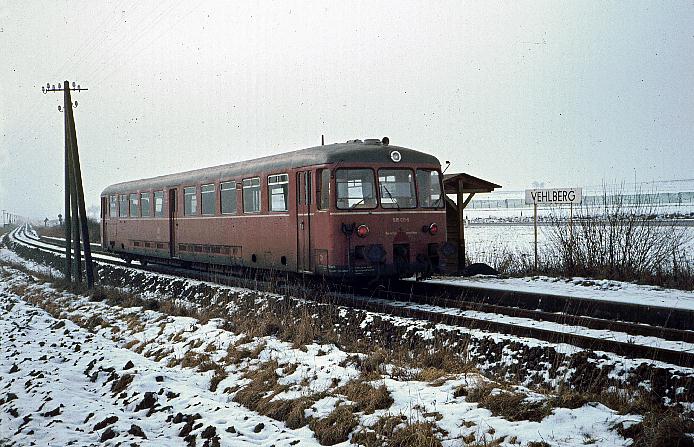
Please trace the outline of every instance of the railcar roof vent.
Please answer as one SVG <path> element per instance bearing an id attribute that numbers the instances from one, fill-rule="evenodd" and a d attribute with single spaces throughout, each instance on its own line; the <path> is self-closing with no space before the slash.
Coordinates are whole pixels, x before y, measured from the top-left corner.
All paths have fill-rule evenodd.
<path id="1" fill-rule="evenodd" d="M 380 139 L 365 139 L 364 142 L 364 144 L 369 145 L 380 145 L 382 144 Z"/>
<path id="2" fill-rule="evenodd" d="M 356 139 L 352 140 L 347 140 L 346 143 L 363 143 L 363 141 L 359 139 Z"/>

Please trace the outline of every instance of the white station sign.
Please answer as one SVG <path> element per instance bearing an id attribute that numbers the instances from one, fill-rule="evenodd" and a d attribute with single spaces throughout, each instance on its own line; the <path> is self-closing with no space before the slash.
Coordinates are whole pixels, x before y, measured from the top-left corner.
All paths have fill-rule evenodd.
<path id="1" fill-rule="evenodd" d="M 565 204 L 580 204 L 582 201 L 582 188 L 566 188 L 562 189 L 533 189 L 525 190 L 525 204 L 531 205 L 536 204 L 554 204 L 558 205 Z"/>

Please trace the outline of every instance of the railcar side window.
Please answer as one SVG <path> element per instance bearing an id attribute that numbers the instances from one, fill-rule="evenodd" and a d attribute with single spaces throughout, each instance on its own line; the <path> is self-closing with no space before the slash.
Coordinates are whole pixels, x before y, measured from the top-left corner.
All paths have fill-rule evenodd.
<path id="1" fill-rule="evenodd" d="M 128 215 L 128 199 L 127 195 L 123 194 L 119 195 L 119 217 L 127 217 Z"/>
<path id="2" fill-rule="evenodd" d="M 330 169 L 323 169 L 319 171 L 320 181 L 318 185 L 319 189 L 318 194 L 318 209 L 324 210 L 329 209 L 330 187 Z"/>
<path id="3" fill-rule="evenodd" d="M 163 211 L 164 193 L 163 191 L 155 191 L 154 194 L 154 217 L 163 217 L 164 213 Z"/>
<path id="4" fill-rule="evenodd" d="M 235 214 L 237 206 L 236 187 L 236 182 L 224 182 L 220 184 L 221 210 L 222 214 Z"/>
<path id="5" fill-rule="evenodd" d="M 112 217 L 117 217 L 118 210 L 117 197 L 116 195 L 111 195 L 109 198 L 110 202 L 109 205 L 109 216 Z"/>
<path id="6" fill-rule="evenodd" d="M 243 179 L 243 203 L 244 213 L 252 213 L 260 211 L 261 196 L 260 183 L 260 177 L 255 177 L 253 178 Z"/>
<path id="7" fill-rule="evenodd" d="M 444 206 L 444 201 L 441 189 L 440 177 L 438 171 L 425 169 L 417 169 L 418 196 L 420 207 L 429 208 L 440 208 Z"/>
<path id="8" fill-rule="evenodd" d="M 140 194 L 141 217 L 149 217 L 150 215 L 150 203 L 151 193 L 149 192 L 145 192 Z"/>
<path id="9" fill-rule="evenodd" d="M 371 169 L 337 169 L 336 174 L 337 204 L 338 209 L 371 208 L 375 208 L 377 204 L 375 192 L 375 183 L 374 174 Z"/>
<path id="10" fill-rule="evenodd" d="M 203 215 L 214 215 L 216 212 L 216 205 L 215 184 L 209 184 L 207 185 L 202 185 L 201 190 L 201 211 Z"/>
<path id="11" fill-rule="evenodd" d="M 380 199 L 382 208 L 416 208 L 414 177 L 413 173 L 410 169 L 379 169 Z"/>
<path id="12" fill-rule="evenodd" d="M 193 215 L 197 214 L 197 204 L 196 187 L 185 187 L 184 190 L 184 215 Z"/>
<path id="13" fill-rule="evenodd" d="M 268 178 L 269 200 L 270 211 L 288 211 L 288 174 L 269 175 Z"/>
<path id="14" fill-rule="evenodd" d="M 139 203 L 138 194 L 134 193 L 130 193 L 130 216 L 133 217 L 138 217 L 139 213 L 138 212 L 138 207 Z"/>

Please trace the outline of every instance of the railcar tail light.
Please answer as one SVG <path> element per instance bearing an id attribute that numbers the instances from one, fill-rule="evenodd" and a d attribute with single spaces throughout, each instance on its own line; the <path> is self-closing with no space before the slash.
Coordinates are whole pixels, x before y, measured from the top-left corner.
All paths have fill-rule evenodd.
<path id="1" fill-rule="evenodd" d="M 362 238 L 365 238 L 370 232 L 369 227 L 363 224 L 358 226 L 356 231 L 358 236 Z"/>
<path id="2" fill-rule="evenodd" d="M 436 223 L 432 223 L 429 227 L 429 230 L 428 230 L 431 235 L 433 235 L 437 234 L 439 229 L 437 224 Z"/>

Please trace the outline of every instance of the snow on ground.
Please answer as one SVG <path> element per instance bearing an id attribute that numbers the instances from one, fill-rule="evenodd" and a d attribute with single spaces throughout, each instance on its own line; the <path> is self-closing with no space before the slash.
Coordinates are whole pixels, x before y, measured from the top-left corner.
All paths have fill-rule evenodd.
<path id="1" fill-rule="evenodd" d="M 56 319 L 46 312 L 29 304 L 11 291 L 11 286 L 25 286 L 24 280 L 7 280 L 0 283 L 0 306 L 4 310 L 0 322 L 0 391 L 0 440 L 5 439 L 24 445 L 34 441 L 37 445 L 114 445 L 120 442 L 142 442 L 146 435 L 146 445 L 168 446 L 178 436 L 184 425 L 170 422 L 177 413 L 199 415 L 194 432 L 201 433 L 211 425 L 223 445 L 269 445 L 286 446 L 297 440 L 312 446 L 311 434 L 307 429 L 289 430 L 281 423 L 254 413 L 206 389 L 209 378 L 190 369 L 171 368 L 122 347 L 115 339 L 90 332 L 65 319 Z M 115 385 L 126 382 L 129 376 L 132 381 L 122 391 Z M 158 405 L 150 406 L 147 399 L 156 401 Z M 257 424 L 264 424 L 263 430 L 256 430 Z M 224 430 L 235 427 L 235 434 Z M 14 277 L 27 277 L 13 272 Z M 102 423 L 112 417 L 114 422 Z"/>
<path id="2" fill-rule="evenodd" d="M 458 309 L 444 308 L 439 306 L 402 303 L 410 307 L 430 312 L 442 313 L 484 320 L 540 329 L 561 333 L 578 335 L 598 339 L 605 339 L 638 345 L 683 352 L 694 352 L 694 343 L 679 341 L 667 340 L 659 337 L 635 335 L 611 330 L 590 329 L 585 327 L 551 322 L 534 320 L 529 318 L 515 317 L 499 314 Z"/>
<path id="3" fill-rule="evenodd" d="M 287 386 L 274 400 L 328 393 L 305 411 L 307 416 L 321 418 L 330 413 L 337 404 L 349 403 L 337 389 L 360 376 L 360 372 L 345 359 L 356 354 L 344 352 L 334 346 L 313 344 L 298 348 L 272 337 L 250 338 L 223 330 L 220 319 L 202 323 L 188 317 L 176 317 L 137 308 L 121 308 L 56 290 L 16 270 L 0 266 L 0 340 L 0 437 L 22 445 L 32 441 L 40 445 L 113 445 L 122 442 L 161 446 L 182 439 L 178 436 L 186 426 L 199 442 L 216 440 L 223 445 L 317 445 L 309 427 L 291 430 L 283 423 L 255 413 L 231 401 L 235 391 L 251 382 L 245 375 L 275 360 L 280 384 Z M 454 392 L 461 386 L 475 386 L 487 381 L 475 373 L 452 375 L 439 386 L 426 382 L 385 376 L 371 383 L 386 387 L 394 403 L 371 414 L 358 414 L 361 426 L 372 426 L 381 415 L 402 415 L 411 422 L 429 421 L 446 431 L 444 446 L 460 446 L 463 438 L 489 441 L 503 437 L 502 446 L 544 440 L 555 446 L 577 446 L 589 441 L 594 445 L 619 446 L 631 443 L 611 429 L 615 424 L 639 422 L 640 416 L 619 415 L 600 404 L 588 404 L 573 410 L 558 408 L 539 422 L 509 421 Z M 213 392 L 209 389 L 214 370 L 199 371 L 199 363 L 185 361 L 203 357 L 223 367 L 226 375 Z M 258 352 L 237 362 L 226 364 L 222 361 L 234 348 Z M 57 319 L 31 302 L 61 314 Z M 542 400 L 546 397 L 530 393 L 528 399 Z M 140 430 L 148 438 L 145 443 L 139 436 Z"/>
<path id="4" fill-rule="evenodd" d="M 0 248 L 0 260 L 8 264 L 25 267 L 24 268 L 46 275 L 53 277 L 59 278 L 63 277 L 63 273 L 53 268 L 22 258 L 12 251 L 4 248 Z"/>
<path id="5" fill-rule="evenodd" d="M 17 229 L 12 232 L 12 237 L 19 243 L 27 246 L 33 249 L 36 247 L 52 253 L 55 253 L 56 246 L 51 244 L 39 241 L 39 237 L 33 229 L 25 226 Z M 122 263 L 125 264 L 124 260 L 116 256 L 98 253 L 92 253 L 92 259 L 96 261 L 101 260 L 112 262 Z M 80 251 L 84 256 L 84 250 Z"/>
<path id="6" fill-rule="evenodd" d="M 543 294 L 571 296 L 595 300 L 637 304 L 647 306 L 665 307 L 675 309 L 694 310 L 694 292 L 674 289 L 667 289 L 655 286 L 647 286 L 624 282 L 608 280 L 595 280 L 577 277 L 573 278 L 557 278 L 542 276 L 515 278 L 499 278 L 491 276 L 476 276 L 474 277 L 457 277 L 435 278 L 428 281 L 435 283 L 450 284 L 462 286 L 526 292 Z"/>
<path id="7" fill-rule="evenodd" d="M 503 258 L 505 254 L 510 253 L 526 257 L 531 260 L 534 254 L 534 229 L 532 224 L 515 225 L 511 224 L 490 224 L 476 223 L 465 226 L 466 255 L 476 262 L 485 262 L 491 264 Z M 684 238 L 687 243 L 683 249 L 687 254 L 687 258 L 694 262 L 694 225 L 680 228 L 685 234 Z M 538 228 L 538 248 L 541 255 L 549 243 L 549 235 L 552 230 L 551 226 L 541 225 Z M 466 216 L 469 214 L 466 208 Z"/>

